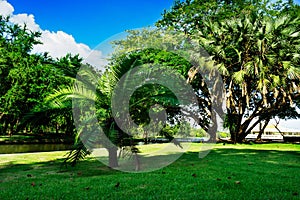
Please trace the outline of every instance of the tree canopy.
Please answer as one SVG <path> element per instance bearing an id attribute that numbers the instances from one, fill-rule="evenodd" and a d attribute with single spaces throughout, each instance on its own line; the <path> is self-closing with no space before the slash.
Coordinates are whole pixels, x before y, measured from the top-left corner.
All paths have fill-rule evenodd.
<path id="1" fill-rule="evenodd" d="M 72 84 L 68 77 L 76 77 L 77 71 L 81 65 L 82 59 L 77 55 L 73 56 L 69 54 L 62 58 L 56 60 L 50 57 L 47 53 L 41 54 L 35 54 L 31 53 L 33 46 L 40 43 L 38 39 L 41 33 L 37 32 L 31 32 L 25 26 L 23 27 L 10 23 L 9 18 L 0 17 L 0 84 L 1 88 L 0 95 L 0 126 L 1 134 L 13 134 L 19 131 L 50 132 L 62 129 L 70 134 L 74 133 L 72 129 L 66 127 L 73 127 L 70 121 L 71 113 L 66 116 L 56 116 L 49 114 L 36 116 L 36 124 L 31 123 L 21 124 L 25 116 L 34 108 L 43 104 L 45 98 L 56 90 L 64 85 L 68 85 Z"/>
<path id="2" fill-rule="evenodd" d="M 297 110 L 300 106 L 300 33 L 299 6 L 290 1 L 258 1 L 254 0 L 240 1 L 217 0 L 219 1 L 188 0 L 184 1 L 176 1 L 171 9 L 164 12 L 161 19 L 156 23 L 157 29 L 146 29 L 139 31 L 130 31 L 126 39 L 114 41 L 115 51 L 105 71 L 101 73 L 88 64 L 84 64 L 82 59 L 77 55 L 68 54 L 60 59 L 53 59 L 47 54 L 31 54 L 32 47 L 39 43 L 40 32 L 32 32 L 23 27 L 11 23 L 8 18 L 0 17 L 0 98 L 0 134 L 12 134 L 17 131 L 26 132 L 43 132 L 60 131 L 75 135 L 75 148 L 66 159 L 73 163 L 86 156 L 98 140 L 109 152 L 109 165 L 117 168 L 117 148 L 130 144 L 132 153 L 138 152 L 132 141 L 134 132 L 143 132 L 144 136 L 152 133 L 146 128 L 149 124 L 158 131 L 152 134 L 160 134 L 172 140 L 175 134 L 180 134 L 180 126 L 186 123 L 181 119 L 187 117 L 197 126 L 208 132 L 212 130 L 216 132 L 217 115 L 223 117 L 221 98 L 225 96 L 226 109 L 224 126 L 230 130 L 231 140 L 235 142 L 242 142 L 255 126 L 264 121 L 268 123 L 271 118 L 300 118 Z M 154 81 L 153 74 L 165 81 L 170 88 Z M 194 130 L 192 126 L 184 126 L 182 133 Z M 97 126 L 102 127 L 103 137 L 99 133 Z M 166 124 L 160 123 L 166 117 Z M 104 135 L 111 141 L 103 140 Z M 140 128 L 130 126 L 134 123 Z M 117 95 L 119 101 L 114 101 Z M 182 94 L 177 97 L 176 92 Z M 119 108 L 116 112 L 113 107 Z M 127 95 L 132 95 L 127 100 Z M 173 140 L 176 145 L 181 145 Z M 215 135 L 210 136 L 215 139 Z"/>
<path id="3" fill-rule="evenodd" d="M 299 6 L 290 1 L 286 2 L 252 1 L 231 1 L 209 2 L 198 0 L 194 1 L 176 2 L 172 9 L 163 13 L 163 19 L 157 22 L 158 26 L 165 29 L 174 29 L 178 31 L 183 31 L 190 37 L 195 38 L 212 57 L 216 64 L 219 64 L 219 70 L 222 75 L 225 86 L 227 113 L 225 124 L 230 130 L 231 134 L 231 139 L 236 142 L 241 142 L 252 129 L 261 121 L 276 116 L 299 117 L 295 109 L 298 105 L 294 103 L 299 97 L 300 88 L 299 83 L 300 74 L 299 67 L 299 40 L 300 34 L 299 13 L 295 12 L 299 10 Z"/>

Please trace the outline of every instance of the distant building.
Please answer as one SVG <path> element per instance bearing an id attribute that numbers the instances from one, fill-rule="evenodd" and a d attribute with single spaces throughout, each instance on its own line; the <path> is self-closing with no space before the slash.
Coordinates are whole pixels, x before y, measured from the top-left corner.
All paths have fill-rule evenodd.
<path id="1" fill-rule="evenodd" d="M 267 125 L 261 137 L 262 140 L 266 140 L 283 141 L 296 141 L 300 140 L 300 130 L 287 128 L 285 127 L 272 125 Z M 251 132 L 251 134 L 248 134 L 246 138 L 246 139 L 251 140 L 255 140 L 257 137 L 259 133 L 259 126 L 256 126 Z"/>

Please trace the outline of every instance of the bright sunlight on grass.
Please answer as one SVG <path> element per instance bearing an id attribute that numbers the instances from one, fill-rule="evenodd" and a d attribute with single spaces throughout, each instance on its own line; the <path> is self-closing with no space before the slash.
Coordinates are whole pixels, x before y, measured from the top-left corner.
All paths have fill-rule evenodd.
<path id="1" fill-rule="evenodd" d="M 91 156 L 74 167 L 61 167 L 62 158 L 66 152 L 29 153 L 21 154 L 0 155 L 0 199 L 300 199 L 300 145 L 294 144 L 225 145 L 219 144 L 203 159 L 198 158 L 200 144 L 192 144 L 190 150 L 174 163 L 160 170 L 148 173 L 125 173 L 110 169 Z M 142 151 L 155 150 L 157 145 L 143 146 Z"/>

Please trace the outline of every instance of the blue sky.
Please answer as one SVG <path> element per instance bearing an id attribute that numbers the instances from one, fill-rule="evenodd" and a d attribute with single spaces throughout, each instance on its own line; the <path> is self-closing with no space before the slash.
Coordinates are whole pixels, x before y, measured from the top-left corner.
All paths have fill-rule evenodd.
<path id="1" fill-rule="evenodd" d="M 34 15 L 36 23 L 39 24 L 41 29 L 46 30 L 57 31 L 62 30 L 67 33 L 72 35 L 79 42 L 87 44 L 89 47 L 93 48 L 102 41 L 111 36 L 127 29 L 139 28 L 152 25 L 161 17 L 164 9 L 170 8 L 173 4 L 173 0 L 90 0 L 49 0 L 45 1 L 29 0 L 7 0 L 14 8 L 14 14 L 25 13 Z"/>
<path id="2" fill-rule="evenodd" d="M 156 21 L 160 19 L 162 14 L 165 9 L 169 9 L 173 4 L 173 0 L 129 0 L 125 1 L 117 0 L 73 0 L 47 0 L 43 1 L 31 0 L 0 0 L 0 15 L 7 15 L 11 16 L 10 21 L 20 25 L 26 24 L 28 29 L 41 32 L 41 36 L 39 39 L 43 44 L 34 46 L 32 53 L 48 52 L 51 57 L 58 58 L 67 54 L 65 53 L 77 54 L 86 59 L 85 61 L 93 65 L 98 66 L 103 65 L 103 60 L 99 59 L 103 56 L 104 52 L 95 49 L 100 44 L 107 39 L 126 30 L 141 28 L 149 26 L 153 26 Z"/>

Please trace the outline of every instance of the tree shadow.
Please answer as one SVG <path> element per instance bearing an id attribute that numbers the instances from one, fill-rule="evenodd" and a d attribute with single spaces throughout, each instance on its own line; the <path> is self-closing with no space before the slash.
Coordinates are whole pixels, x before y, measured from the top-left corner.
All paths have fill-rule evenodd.
<path id="1" fill-rule="evenodd" d="M 215 169 L 230 166 L 230 168 L 238 168 L 242 170 L 259 171 L 266 173 L 274 173 L 278 167 L 282 168 L 298 170 L 297 172 L 300 172 L 300 151 L 265 150 L 246 148 L 241 149 L 231 148 L 217 148 L 212 150 L 203 158 L 199 158 L 199 152 L 185 152 L 184 154 L 178 153 L 170 153 L 167 155 L 158 155 L 150 157 L 143 155 L 139 155 L 140 163 L 140 171 L 135 171 L 135 162 L 134 157 L 128 159 L 129 165 L 127 171 L 135 173 L 153 171 L 163 169 L 167 167 L 178 168 L 189 166 L 194 166 L 199 168 L 211 165 L 210 168 Z M 40 173 L 44 175 L 55 174 L 76 174 L 79 176 L 85 177 L 105 175 L 109 175 L 126 172 L 126 168 L 121 167 L 114 169 L 109 168 L 109 167 L 98 160 L 100 160 L 109 162 L 107 157 L 97 158 L 93 157 L 89 157 L 84 160 L 79 161 L 75 167 L 63 165 L 64 158 L 57 159 L 44 162 L 34 162 L 26 164 L 17 164 L 13 161 L 9 161 L 1 165 L 0 166 L 0 178 L 9 174 L 21 174 Z M 151 165 L 155 164 L 161 166 L 151 169 Z M 145 169 L 146 165 L 150 169 Z"/>

